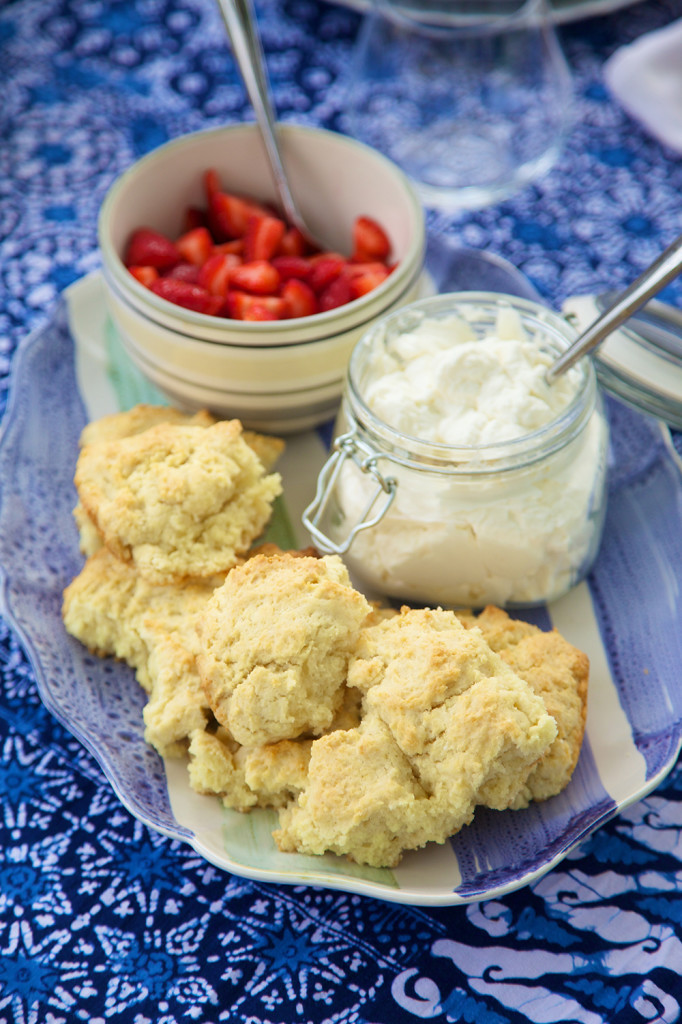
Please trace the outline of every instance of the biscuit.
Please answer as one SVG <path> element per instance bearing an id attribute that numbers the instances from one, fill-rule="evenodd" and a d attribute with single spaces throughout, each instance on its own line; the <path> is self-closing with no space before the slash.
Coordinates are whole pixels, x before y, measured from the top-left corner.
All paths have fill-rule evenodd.
<path id="1" fill-rule="evenodd" d="M 179 757 L 186 753 L 191 735 L 197 731 L 205 729 L 210 717 L 210 713 L 196 667 L 194 652 L 175 635 L 158 628 L 147 629 L 146 636 L 150 649 L 147 665 L 147 670 L 151 685 L 150 695 L 143 711 L 145 741 L 155 748 L 162 757 Z"/>
<path id="2" fill-rule="evenodd" d="M 186 414 L 172 407 L 138 404 L 129 410 L 105 416 L 86 425 L 80 435 L 79 444 L 81 448 L 89 444 L 117 440 L 138 434 L 160 423 L 207 427 L 213 425 L 217 420 L 205 409 L 193 414 Z M 279 438 L 260 434 L 250 430 L 244 430 L 242 434 L 244 440 L 259 458 L 268 473 L 284 450 L 285 442 Z M 79 501 L 73 512 L 79 531 L 79 545 L 81 553 L 88 558 L 103 545 L 102 535 Z"/>
<path id="3" fill-rule="evenodd" d="M 573 646 L 555 630 L 546 632 L 531 624 L 511 618 L 500 608 L 488 607 L 477 616 L 465 613 L 457 613 L 465 626 L 477 626 L 493 650 L 497 651 L 512 669 L 525 680 L 543 700 L 548 712 L 557 722 L 558 735 L 551 747 L 530 774 L 514 805 L 519 808 L 525 806 L 532 800 L 544 800 L 560 792 L 570 781 L 581 750 L 586 723 L 589 664 L 588 656 Z"/>
<path id="4" fill-rule="evenodd" d="M 442 818 L 442 809 L 434 814 L 432 820 L 425 811 L 429 803 L 428 795 L 421 786 L 407 757 L 402 753 L 388 729 L 378 716 L 372 715 L 363 719 L 358 728 L 332 732 L 312 742 L 307 782 L 297 802 L 288 805 L 279 812 L 280 827 L 272 834 L 280 851 L 319 855 L 329 852 L 348 856 L 356 862 L 376 866 L 393 866 L 398 863 L 403 850 L 422 846 L 437 835 L 446 838 L 449 822 L 442 820 L 439 832 L 435 820 L 437 814 Z"/>
<path id="5" fill-rule="evenodd" d="M 162 585 L 188 578 L 209 576 L 230 569 L 261 533 L 270 518 L 274 498 L 282 492 L 279 474 L 265 475 L 260 460 L 243 439 L 239 421 L 222 421 L 207 427 L 172 425 L 164 422 L 132 436 L 86 445 L 80 452 L 75 477 L 80 502 L 108 548 L 124 561 L 131 561 L 150 582 Z"/>
<path id="6" fill-rule="evenodd" d="M 347 665 L 360 628 L 371 608 L 365 598 L 351 586 L 347 571 L 340 559 L 334 556 L 319 558 L 284 554 L 278 557 L 258 555 L 230 573 L 210 599 L 200 623 L 201 651 L 198 657 L 199 671 L 214 715 L 242 745 L 249 746 L 295 738 L 307 732 L 317 734 L 328 728 L 342 701 Z"/>
<path id="7" fill-rule="evenodd" d="M 138 434 L 161 423 L 190 426 L 212 426 L 217 420 L 206 410 L 201 410 L 193 414 L 185 413 L 173 407 L 145 404 L 138 404 L 130 409 L 103 416 L 87 424 L 82 430 L 79 441 L 80 448 L 89 444 L 116 440 Z"/>
<path id="8" fill-rule="evenodd" d="M 283 741 L 250 749 L 240 747 L 223 727 L 215 731 L 199 727 L 190 735 L 188 769 L 190 786 L 199 793 L 219 796 L 224 806 L 241 811 L 247 811 L 254 807 L 281 807 L 295 797 L 305 785 L 311 741 Z"/>
<path id="9" fill-rule="evenodd" d="M 297 802 L 281 812 L 276 840 L 280 849 L 319 854 L 326 849 L 374 866 L 394 866 L 404 850 L 418 847 L 429 841 L 442 842 L 471 820 L 477 803 L 503 809 L 515 804 L 534 765 L 550 747 L 557 734 L 557 725 L 531 687 L 492 651 L 477 628 L 465 628 L 452 611 L 403 609 L 400 614 L 363 629 L 349 665 L 348 683 L 363 692 L 363 718 L 358 728 L 338 731 L 313 742 L 307 784 Z"/>
<path id="10" fill-rule="evenodd" d="M 137 573 L 133 566 L 116 558 L 108 549 L 102 548 L 87 560 L 81 571 L 65 589 L 63 597 L 62 614 L 66 630 L 85 645 L 90 651 L 100 656 L 110 655 L 125 661 L 136 670 L 138 681 L 149 692 L 152 684 L 148 668 L 150 650 L 160 631 L 171 633 L 190 650 L 196 646 L 196 621 L 217 584 L 223 582 L 223 576 L 192 582 L 181 587 L 152 585 Z"/>

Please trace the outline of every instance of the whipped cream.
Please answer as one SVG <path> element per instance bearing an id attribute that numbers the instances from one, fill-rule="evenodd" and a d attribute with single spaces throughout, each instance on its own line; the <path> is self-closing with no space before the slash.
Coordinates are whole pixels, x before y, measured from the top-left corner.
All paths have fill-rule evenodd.
<path id="1" fill-rule="evenodd" d="M 352 571 L 378 592 L 403 599 L 444 605 L 525 605 L 551 600 L 569 589 L 595 551 L 600 535 L 607 435 L 603 414 L 595 409 L 583 430 L 561 449 L 527 465 L 484 473 L 447 473 L 380 460 L 379 469 L 399 482 L 394 503 L 376 526 L 358 533 L 345 557 Z M 492 333 L 480 339 L 466 320 L 459 317 L 425 319 L 419 327 L 371 349 L 363 397 L 373 414 L 403 435 L 442 445 L 480 447 L 521 438 L 555 421 L 575 399 L 580 381 L 579 371 L 570 371 L 548 386 L 544 372 L 554 359 L 526 334 L 516 310 L 502 308 Z M 372 483 L 351 461 L 344 463 L 337 485 L 339 531 L 346 530 L 362 517 Z"/>

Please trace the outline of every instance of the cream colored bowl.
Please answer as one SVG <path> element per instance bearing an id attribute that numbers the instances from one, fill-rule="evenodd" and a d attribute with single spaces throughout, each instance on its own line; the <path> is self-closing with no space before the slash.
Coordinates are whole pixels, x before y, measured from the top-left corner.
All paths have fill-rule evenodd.
<path id="1" fill-rule="evenodd" d="M 308 317 L 255 324 L 200 314 L 169 303 L 142 286 L 127 270 L 121 258 L 129 237 L 138 226 L 147 225 L 174 237 L 182 232 L 181 217 L 186 206 L 203 204 L 203 174 L 207 168 L 216 168 L 226 191 L 247 194 L 267 203 L 276 199 L 258 129 L 250 123 L 189 135 L 164 145 L 138 161 L 115 182 L 106 197 L 99 218 L 99 235 L 108 308 L 126 348 L 136 365 L 175 402 L 190 408 L 206 406 L 220 415 L 239 415 L 238 408 L 251 410 L 244 423 L 279 422 L 279 430 L 294 429 L 331 417 L 342 391 L 349 355 L 360 336 L 374 320 L 418 296 L 423 265 L 425 235 L 423 211 L 412 185 L 402 172 L 382 155 L 347 137 L 323 130 L 283 124 L 280 129 L 285 160 L 294 192 L 312 229 L 327 240 L 330 248 L 350 253 L 352 225 L 358 215 L 371 215 L 383 225 L 390 238 L 395 269 L 377 289 L 342 307 Z"/>

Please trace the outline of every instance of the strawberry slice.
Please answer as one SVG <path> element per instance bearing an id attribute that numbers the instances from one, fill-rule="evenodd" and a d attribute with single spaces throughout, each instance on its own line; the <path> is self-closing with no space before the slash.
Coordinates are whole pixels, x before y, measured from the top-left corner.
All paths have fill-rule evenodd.
<path id="1" fill-rule="evenodd" d="M 366 216 L 358 216 L 355 221 L 353 227 L 353 252 L 352 259 L 363 262 L 386 259 L 390 252 L 390 242 L 384 230 L 374 219 Z"/>
<path id="2" fill-rule="evenodd" d="M 183 260 L 199 267 L 203 265 L 211 254 L 213 249 L 213 239 L 208 229 L 204 226 L 199 226 L 183 234 L 176 240 L 175 245 Z"/>
<path id="3" fill-rule="evenodd" d="M 192 283 L 197 283 L 199 271 L 199 267 L 187 262 L 182 262 L 167 272 L 165 276 L 167 277 Z"/>
<path id="4" fill-rule="evenodd" d="M 227 294 L 231 276 L 234 268 L 239 266 L 241 262 L 240 257 L 234 254 L 214 252 L 198 271 L 197 283 L 211 294 L 223 297 Z"/>
<path id="5" fill-rule="evenodd" d="M 159 272 L 155 267 L 146 265 L 140 266 L 133 265 L 128 267 L 129 271 L 140 283 L 146 287 L 149 287 L 153 282 L 159 278 Z"/>
<path id="6" fill-rule="evenodd" d="M 285 316 L 286 309 L 284 299 L 278 296 L 259 296 L 236 290 L 228 292 L 224 310 L 225 314 L 232 318 L 247 321 L 269 321 L 281 319 Z"/>
<path id="7" fill-rule="evenodd" d="M 197 207 L 190 206 L 185 209 L 183 216 L 183 233 L 189 232 L 195 228 L 203 226 L 207 226 L 207 215 L 204 209 Z"/>
<path id="8" fill-rule="evenodd" d="M 344 270 L 344 276 L 349 280 L 353 298 L 357 298 L 371 291 L 386 280 L 392 270 L 383 263 L 374 261 L 366 263 L 349 263 Z"/>
<path id="9" fill-rule="evenodd" d="M 340 274 L 328 284 L 324 288 L 319 295 L 318 302 L 319 311 L 324 312 L 346 304 L 354 298 L 351 288 L 351 283 L 346 277 Z"/>
<path id="10" fill-rule="evenodd" d="M 243 255 L 244 249 L 244 240 L 241 238 L 221 243 L 214 245 L 213 252 L 216 253 Z"/>
<path id="11" fill-rule="evenodd" d="M 181 259 L 180 254 L 174 244 L 168 237 L 153 229 L 145 227 L 141 227 L 134 231 L 128 243 L 124 259 L 126 266 L 151 266 L 160 271 L 169 269 L 177 264 Z"/>
<path id="12" fill-rule="evenodd" d="M 297 318 L 312 315 L 318 312 L 318 302 L 315 294 L 311 287 L 302 280 L 292 277 L 283 286 L 280 293 L 285 303 L 285 317 L 290 318 Z"/>
<path id="13" fill-rule="evenodd" d="M 204 190 L 207 200 L 210 206 L 212 197 L 216 194 L 221 191 L 221 182 L 217 171 L 213 168 L 208 168 L 204 173 L 203 180 Z"/>
<path id="14" fill-rule="evenodd" d="M 281 281 L 286 281 L 293 277 L 303 281 L 307 281 L 310 275 L 312 268 L 312 264 L 310 260 L 301 256 L 287 255 L 285 256 L 277 256 L 272 259 L 272 265 L 276 268 L 280 275 Z"/>
<path id="15" fill-rule="evenodd" d="M 161 277 L 153 283 L 150 289 L 157 295 L 173 303 L 194 311 L 216 316 L 222 307 L 222 300 L 217 296 L 212 295 L 204 289 L 195 284 L 169 277 Z"/>
<path id="16" fill-rule="evenodd" d="M 308 282 L 313 289 L 318 294 L 337 277 L 340 275 L 346 263 L 345 259 L 340 255 L 335 253 L 323 253 L 310 258 L 311 267 Z"/>
<path id="17" fill-rule="evenodd" d="M 248 263 L 244 263 L 233 270 L 231 280 L 232 286 L 237 289 L 261 295 L 273 295 L 278 289 L 280 285 L 280 275 L 274 266 L 267 260 L 258 260 Z"/>
<path id="18" fill-rule="evenodd" d="M 268 211 L 254 201 L 250 201 L 234 194 L 222 192 L 216 192 L 211 195 L 209 202 L 209 222 L 216 241 L 224 241 L 245 236 L 248 226 L 249 218 L 253 216 L 268 216 Z"/>
<path id="19" fill-rule="evenodd" d="M 280 242 L 278 249 L 278 255 L 283 256 L 305 256 L 309 248 L 305 238 L 298 228 L 292 227 L 286 230 Z"/>
<path id="20" fill-rule="evenodd" d="M 245 260 L 249 262 L 260 260 L 270 260 L 277 250 L 286 230 L 286 224 L 280 219 L 273 216 L 254 216 L 249 218 L 244 238 L 244 250 Z"/>

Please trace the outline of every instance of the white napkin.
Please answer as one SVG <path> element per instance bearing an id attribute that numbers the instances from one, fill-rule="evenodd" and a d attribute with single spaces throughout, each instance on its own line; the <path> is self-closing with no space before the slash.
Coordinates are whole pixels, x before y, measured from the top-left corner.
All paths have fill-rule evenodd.
<path id="1" fill-rule="evenodd" d="M 682 18 L 661 29 L 647 33 L 631 44 L 616 51 L 603 66 L 606 84 L 613 96 L 631 116 L 660 141 L 682 154 Z"/>

